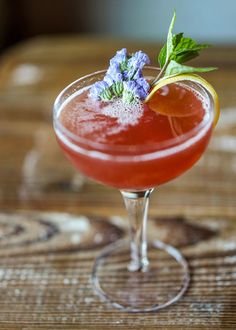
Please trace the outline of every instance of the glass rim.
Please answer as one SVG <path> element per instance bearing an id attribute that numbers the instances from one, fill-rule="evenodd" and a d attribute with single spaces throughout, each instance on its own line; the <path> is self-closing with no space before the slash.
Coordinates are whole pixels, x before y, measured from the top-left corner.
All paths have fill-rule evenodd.
<path id="1" fill-rule="evenodd" d="M 167 149 L 171 149 L 180 146 L 190 139 L 195 138 L 208 126 L 213 123 L 213 111 L 211 110 L 213 101 L 209 93 L 204 87 L 197 83 L 192 83 L 198 86 L 205 92 L 205 96 L 209 99 L 209 120 L 203 120 L 196 126 L 186 133 L 174 138 L 168 139 L 167 141 L 157 142 L 149 146 L 141 144 L 133 145 L 108 145 L 105 143 L 91 141 L 91 140 L 77 136 L 69 130 L 61 123 L 59 119 L 58 112 L 62 107 L 64 102 L 60 105 L 60 101 L 63 95 L 72 87 L 82 81 L 89 78 L 106 73 L 107 69 L 103 69 L 86 75 L 79 78 L 75 80 L 66 86 L 58 95 L 55 100 L 53 107 L 53 125 L 57 135 L 59 129 L 59 135 L 67 139 L 70 138 L 70 144 L 74 144 L 80 151 L 80 153 L 83 148 L 86 151 L 91 151 L 91 149 L 100 153 L 107 154 L 116 157 L 116 154 L 111 155 L 108 151 L 115 152 L 122 152 L 126 153 L 130 150 L 133 154 L 125 154 L 122 156 L 126 158 L 128 157 L 139 156 L 161 152 L 165 151 Z M 143 70 L 150 70 L 160 71 L 160 68 L 153 66 L 145 66 Z M 135 153 L 136 150 L 139 153 Z"/>

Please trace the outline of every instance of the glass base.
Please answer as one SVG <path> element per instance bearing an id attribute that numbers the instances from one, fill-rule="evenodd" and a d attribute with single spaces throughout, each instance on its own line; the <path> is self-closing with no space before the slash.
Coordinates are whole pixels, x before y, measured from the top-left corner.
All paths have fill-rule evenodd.
<path id="1" fill-rule="evenodd" d="M 126 240 L 121 240 L 116 243 L 106 247 L 98 257 L 95 262 L 92 273 L 92 283 L 95 291 L 103 301 L 109 302 L 113 306 L 124 311 L 133 312 L 143 312 L 156 311 L 164 308 L 178 301 L 182 296 L 188 287 L 190 279 L 187 262 L 178 250 L 171 246 L 159 241 L 155 241 L 148 245 L 148 251 L 149 265 L 146 271 L 130 271 L 129 262 L 130 264 L 130 243 Z"/>

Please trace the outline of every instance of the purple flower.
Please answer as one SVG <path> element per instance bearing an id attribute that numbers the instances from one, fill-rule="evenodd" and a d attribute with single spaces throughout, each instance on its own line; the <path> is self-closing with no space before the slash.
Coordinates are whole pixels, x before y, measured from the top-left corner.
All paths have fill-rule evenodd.
<path id="1" fill-rule="evenodd" d="M 105 101 L 111 100 L 112 98 L 112 94 L 108 84 L 104 81 L 101 81 L 94 83 L 92 87 L 90 89 L 90 96 L 93 98 L 98 100 L 101 99 Z"/>
<path id="2" fill-rule="evenodd" d="M 125 70 L 123 75 L 126 80 L 135 80 L 143 77 L 141 69 L 140 69 L 136 67 L 133 67 L 128 70 Z"/>
<path id="3" fill-rule="evenodd" d="M 106 74 L 104 78 L 104 80 L 110 87 L 113 83 L 118 82 L 119 82 L 123 81 L 123 77 L 121 73 L 117 70 L 111 67 L 108 68 L 110 69 L 108 69 Z"/>
<path id="4" fill-rule="evenodd" d="M 123 84 L 124 89 L 123 90 L 123 98 L 124 102 L 128 103 L 132 102 L 135 98 L 144 99 L 147 97 L 150 87 L 146 80 L 144 78 L 140 78 L 136 80 L 125 81 Z"/>
<path id="5" fill-rule="evenodd" d="M 131 103 L 134 99 L 139 97 L 139 86 L 135 81 L 129 80 L 131 81 L 125 81 L 123 85 L 124 85 L 123 95 L 123 99 L 124 103 Z"/>
<path id="6" fill-rule="evenodd" d="M 148 56 L 144 52 L 140 51 L 135 52 L 137 53 L 132 54 L 134 55 L 128 60 L 128 67 L 133 67 L 137 68 L 142 69 L 145 64 L 150 64 L 150 60 Z"/>
<path id="7" fill-rule="evenodd" d="M 146 80 L 146 79 L 142 78 L 144 77 L 137 79 L 136 82 L 138 86 L 139 98 L 141 99 L 145 99 L 147 96 L 149 92 L 150 88 L 150 86 Z"/>
<path id="8" fill-rule="evenodd" d="M 118 51 L 117 52 L 115 56 L 110 60 L 110 65 L 112 66 L 114 64 L 118 64 L 120 65 L 121 63 L 126 61 L 127 59 L 127 50 L 128 49 L 124 48 Z"/>
<path id="9" fill-rule="evenodd" d="M 138 94 L 140 99 L 143 100 L 147 97 L 148 93 L 148 92 L 143 89 L 143 87 L 139 87 L 138 90 Z"/>
<path id="10" fill-rule="evenodd" d="M 97 81 L 99 82 L 95 82 L 90 89 L 90 94 L 93 98 L 98 99 L 99 99 L 100 94 L 106 89 L 110 87 L 109 86 L 105 81 Z"/>
<path id="11" fill-rule="evenodd" d="M 124 90 L 128 92 L 131 92 L 134 96 L 138 96 L 138 91 L 139 85 L 134 81 L 125 81 L 124 84 Z"/>
<path id="12" fill-rule="evenodd" d="M 114 79 L 113 78 L 110 74 L 106 74 L 104 78 L 104 82 L 106 82 L 110 88 L 110 85 L 111 87 L 114 82 Z"/>
<path id="13" fill-rule="evenodd" d="M 114 62 L 112 65 L 111 63 L 108 69 L 106 74 L 108 74 L 113 77 L 114 77 L 118 74 L 121 73 L 120 67 L 119 63 Z"/>
<path id="14" fill-rule="evenodd" d="M 106 101 L 110 100 L 114 97 L 119 97 L 123 95 L 124 102 L 128 103 L 132 102 L 136 98 L 145 99 L 148 93 L 150 87 L 146 80 L 143 77 L 142 73 L 142 69 L 144 65 L 150 63 L 150 61 L 147 55 L 141 51 L 136 52 L 132 56 L 128 56 L 126 48 L 124 48 L 119 51 L 118 50 L 116 54 L 110 61 L 110 65 L 103 80 L 95 83 L 90 90 L 90 94 L 92 97 Z"/>
<path id="15" fill-rule="evenodd" d="M 139 86 L 142 87 L 145 92 L 148 93 L 150 89 L 150 86 L 148 82 L 142 77 L 136 80 L 136 81 Z"/>

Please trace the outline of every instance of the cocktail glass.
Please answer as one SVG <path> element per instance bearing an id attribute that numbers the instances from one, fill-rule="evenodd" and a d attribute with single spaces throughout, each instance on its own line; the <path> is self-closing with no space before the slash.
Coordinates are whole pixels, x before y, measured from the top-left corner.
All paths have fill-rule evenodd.
<path id="1" fill-rule="evenodd" d="M 166 307 L 179 300 L 188 287 L 190 279 L 188 266 L 186 260 L 176 248 L 159 241 L 148 242 L 146 233 L 149 198 L 154 188 L 159 185 L 171 180 L 189 169 L 200 157 L 206 148 L 212 132 L 214 103 L 210 95 L 204 88 L 193 82 L 183 82 L 184 85 L 200 95 L 205 105 L 206 114 L 202 122 L 185 134 L 164 142 L 156 143 L 150 147 L 127 145 L 118 145 L 112 146 L 85 139 L 69 131 L 60 120 L 61 111 L 76 93 L 89 87 L 95 82 L 103 79 L 106 71 L 99 71 L 81 78 L 69 85 L 60 93 L 55 101 L 53 119 L 56 136 L 60 145 L 69 161 L 84 174 L 100 183 L 118 188 L 122 194 L 128 215 L 130 238 L 120 240 L 106 247 L 97 258 L 92 270 L 92 283 L 95 290 L 102 299 L 109 302 L 115 307 L 125 311 L 136 312 L 154 311 Z M 145 67 L 144 76 L 151 79 L 157 76 L 158 69 L 153 67 Z"/>

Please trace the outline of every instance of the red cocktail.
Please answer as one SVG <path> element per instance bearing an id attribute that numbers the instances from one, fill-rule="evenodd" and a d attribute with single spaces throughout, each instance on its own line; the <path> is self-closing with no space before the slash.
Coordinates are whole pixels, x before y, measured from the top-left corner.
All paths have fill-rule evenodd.
<path id="1" fill-rule="evenodd" d="M 141 101 L 130 105 L 123 105 L 119 99 L 108 103 L 92 100 L 87 89 L 80 89 L 62 103 L 57 117 L 58 127 L 56 131 L 58 140 L 66 155 L 76 168 L 91 178 L 102 183 L 119 188 L 133 191 L 151 188 L 171 180 L 191 167 L 199 158 L 207 146 L 211 134 L 212 122 L 212 116 L 210 112 L 210 101 L 208 95 L 200 86 L 187 83 L 173 84 L 164 87 L 146 104 Z M 90 76 L 77 82 L 77 89 L 80 84 L 91 80 Z M 95 73 L 92 78 L 97 79 L 101 77 L 102 73 Z M 168 116 L 161 113 L 168 113 Z M 154 68 L 149 70 L 153 72 Z"/>
<path id="2" fill-rule="evenodd" d="M 96 260 L 92 275 L 93 285 L 98 294 L 116 307 L 129 311 L 151 311 L 163 308 L 178 300 L 184 294 L 189 282 L 188 264 L 177 249 L 155 240 L 150 247 L 149 259 L 147 256 L 146 225 L 149 196 L 154 187 L 173 179 L 187 170 L 200 158 L 208 143 L 212 132 L 213 122 L 213 109 L 214 105 L 211 97 L 205 89 L 196 83 L 184 81 L 180 83 L 168 85 L 157 91 L 148 103 L 138 100 L 130 104 L 124 104 L 119 97 L 109 102 L 105 102 L 92 99 L 89 94 L 89 90 L 92 84 L 103 79 L 105 71 L 101 71 L 79 79 L 64 89 L 56 100 L 54 108 L 54 127 L 58 141 L 66 156 L 77 169 L 89 177 L 104 184 L 119 188 L 123 196 L 129 216 L 130 225 L 131 243 L 122 241 L 106 248 Z M 157 74 L 158 68 L 147 67 L 143 70 L 144 76 L 151 81 Z M 131 261 L 127 269 L 129 250 L 131 246 Z"/>

